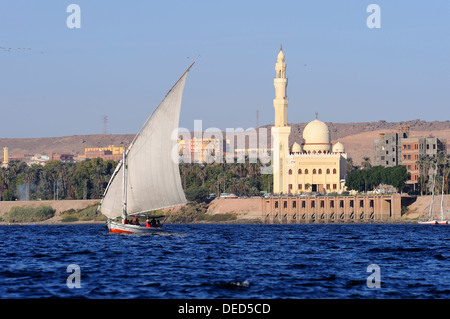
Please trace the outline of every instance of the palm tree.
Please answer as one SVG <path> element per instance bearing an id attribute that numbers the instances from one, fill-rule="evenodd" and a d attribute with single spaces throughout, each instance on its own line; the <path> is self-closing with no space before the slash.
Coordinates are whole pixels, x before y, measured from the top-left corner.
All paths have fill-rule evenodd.
<path id="1" fill-rule="evenodd" d="M 445 191 L 448 195 L 449 193 L 449 186 L 450 168 L 450 155 L 447 155 L 447 162 L 444 168 L 444 173 L 443 173 L 445 181 L 444 182 Z"/>
<path id="2" fill-rule="evenodd" d="M 183 176 L 183 189 L 186 190 L 186 180 L 187 176 L 189 173 L 189 169 L 186 163 L 182 163 L 181 165 L 180 163 L 180 169 Z"/>
<path id="3" fill-rule="evenodd" d="M 423 196 L 423 191 L 425 179 L 424 171 L 426 159 L 426 156 L 424 155 L 420 155 L 416 163 L 418 167 L 419 175 L 419 179 L 421 196 Z"/>
<path id="4" fill-rule="evenodd" d="M 424 158 L 423 166 L 425 175 L 424 178 L 424 187 L 425 185 L 425 181 L 430 178 L 428 178 L 430 174 L 430 170 L 432 166 L 432 158 L 429 156 L 425 155 Z M 426 187 L 426 194 L 428 194 L 428 187 Z"/>
<path id="5" fill-rule="evenodd" d="M 363 157 L 363 162 L 361 164 L 362 168 L 366 170 L 370 169 L 372 167 L 371 162 L 369 157 Z"/>
<path id="6" fill-rule="evenodd" d="M 30 190 L 31 181 L 34 181 L 35 177 L 35 173 L 32 167 L 31 166 L 27 166 L 24 173 L 25 174 L 25 178 L 27 183 L 27 200 L 29 200 L 31 199 L 30 194 L 31 193 Z"/>
<path id="7" fill-rule="evenodd" d="M 221 173 L 218 177 L 219 185 L 222 184 L 223 184 L 223 193 L 225 193 L 225 191 L 226 183 L 227 179 L 224 173 Z"/>
<path id="8" fill-rule="evenodd" d="M 197 172 L 197 175 L 200 179 L 202 184 L 201 185 L 203 186 L 205 181 L 206 175 L 206 171 L 205 173 L 204 169 L 199 168 Z"/>

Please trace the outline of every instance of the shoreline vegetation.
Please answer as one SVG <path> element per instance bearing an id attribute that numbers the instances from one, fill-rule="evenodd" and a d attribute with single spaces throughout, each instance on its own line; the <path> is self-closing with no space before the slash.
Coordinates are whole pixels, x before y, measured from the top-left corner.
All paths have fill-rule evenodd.
<path id="1" fill-rule="evenodd" d="M 54 201 L 0 202 L 0 225 L 16 225 L 39 224 L 53 225 L 76 224 L 104 224 L 107 218 L 97 211 L 99 201 L 60 200 Z M 166 224 L 216 224 L 220 223 L 233 224 L 263 224 L 260 207 L 262 201 L 260 197 L 242 199 L 228 199 L 220 198 L 206 202 L 190 202 L 186 205 L 164 210 L 155 211 L 151 214 L 159 214 L 167 216 L 163 219 Z M 394 224 L 417 223 L 420 213 L 428 210 L 427 203 L 429 204 L 430 196 L 418 196 L 418 201 L 405 208 L 405 214 L 399 219 L 373 222 L 373 224 Z M 450 195 L 446 195 L 446 202 L 450 202 Z M 145 222 L 143 217 L 140 222 Z"/>
<path id="2" fill-rule="evenodd" d="M 98 158 L 76 163 L 50 161 L 44 166 L 34 164 L 30 166 L 18 161 L 12 161 L 0 170 L 0 224 L 43 223 L 47 224 L 78 223 L 104 223 L 107 218 L 96 211 L 104 190 L 117 163 L 113 161 L 105 161 Z M 247 157 L 243 163 L 180 164 L 180 177 L 188 204 L 174 208 L 153 212 L 167 216 L 165 223 L 170 224 L 195 223 L 263 223 L 261 194 L 270 193 L 273 182 L 273 175 L 260 172 L 263 165 L 259 162 L 249 164 Z M 348 170 L 347 186 L 365 194 L 381 183 L 393 184 L 399 191 L 403 191 L 408 175 L 404 166 L 390 168 L 372 167 L 368 158 L 359 166 L 355 166 L 350 158 L 347 162 Z M 421 203 L 402 207 L 402 217 L 398 220 L 387 220 L 382 223 L 415 222 L 429 211 L 430 199 L 430 171 L 431 163 L 421 161 L 424 170 L 420 180 L 423 187 L 413 193 Z M 438 159 L 440 173 L 438 177 L 444 176 L 444 193 L 449 193 L 450 159 L 441 153 Z M 218 197 L 222 193 L 231 193 L 237 195 L 233 200 Z M 441 182 L 436 182 L 436 193 L 442 193 Z M 450 208 L 450 195 L 444 195 L 447 197 L 445 207 Z M 216 194 L 216 198 L 212 199 L 210 194 Z M 435 202 L 434 207 L 440 206 Z"/>

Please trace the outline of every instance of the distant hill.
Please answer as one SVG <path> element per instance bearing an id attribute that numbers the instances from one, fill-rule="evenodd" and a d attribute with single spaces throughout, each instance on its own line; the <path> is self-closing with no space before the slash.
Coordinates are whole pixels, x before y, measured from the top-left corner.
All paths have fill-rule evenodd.
<path id="1" fill-rule="evenodd" d="M 373 141 L 379 137 L 379 133 L 384 132 L 392 132 L 396 131 L 398 126 L 407 124 L 410 128 L 410 136 L 435 136 L 441 138 L 446 138 L 450 143 L 450 121 L 435 121 L 429 122 L 418 120 L 401 122 L 388 122 L 384 121 L 372 122 L 348 123 L 326 123 L 330 130 L 332 142 L 334 143 L 338 141 L 342 143 L 346 149 L 348 156 L 352 158 L 355 164 L 360 164 L 364 156 L 368 156 L 373 160 Z M 109 145 L 115 145 L 117 146 L 129 144 L 133 138 L 135 134 L 125 134 L 117 135 L 109 134 L 105 135 L 97 134 L 92 135 L 79 135 L 60 137 L 38 138 L 0 138 L 0 158 L 3 158 L 3 147 L 9 147 L 9 155 L 22 154 L 47 154 L 50 152 L 76 154 L 74 155 L 84 154 L 84 148 L 95 147 L 105 147 Z M 303 130 L 307 123 L 290 124 L 291 128 L 290 144 L 295 142 L 302 143 L 301 135 Z M 271 128 L 267 125 L 262 128 Z"/>

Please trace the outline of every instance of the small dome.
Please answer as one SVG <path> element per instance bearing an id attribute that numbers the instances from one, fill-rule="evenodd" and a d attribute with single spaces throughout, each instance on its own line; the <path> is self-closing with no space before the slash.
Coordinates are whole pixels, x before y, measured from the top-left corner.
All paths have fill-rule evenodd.
<path id="1" fill-rule="evenodd" d="M 316 119 L 311 122 L 307 124 L 303 131 L 303 137 L 305 141 L 303 149 L 305 151 L 316 151 L 327 152 L 331 151 L 330 134 L 329 130 L 327 125 L 323 122 Z"/>
<path id="2" fill-rule="evenodd" d="M 292 147 L 291 150 L 292 153 L 300 153 L 301 151 L 301 146 L 296 142 L 295 142 Z"/>
<path id="3" fill-rule="evenodd" d="M 333 146 L 332 151 L 332 152 L 337 153 L 345 153 L 345 149 L 342 143 L 338 142 Z"/>

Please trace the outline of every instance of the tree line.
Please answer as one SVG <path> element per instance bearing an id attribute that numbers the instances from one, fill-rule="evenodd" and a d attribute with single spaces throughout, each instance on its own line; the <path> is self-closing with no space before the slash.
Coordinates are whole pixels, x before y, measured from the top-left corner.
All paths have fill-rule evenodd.
<path id="1" fill-rule="evenodd" d="M 100 158 L 95 158 L 76 163 L 51 160 L 44 165 L 36 164 L 29 165 L 19 161 L 12 161 L 6 166 L 0 168 L 0 190 L 1 200 L 45 200 L 78 199 L 100 199 L 118 162 L 110 160 L 105 161 Z M 272 186 L 272 175 L 260 173 L 261 163 L 245 163 L 179 164 L 182 185 L 187 197 L 198 196 L 204 197 L 212 193 L 216 194 L 225 193 L 234 193 L 239 196 L 245 195 L 250 196 L 259 195 L 261 191 L 270 191 Z"/>
<path id="2" fill-rule="evenodd" d="M 104 161 L 100 158 L 96 158 L 77 163 L 69 162 L 65 162 L 54 160 L 48 161 L 45 165 L 35 164 L 28 165 L 24 162 L 18 161 L 11 161 L 7 166 L 1 167 L 0 176 L 0 192 L 2 200 L 44 200 L 67 199 L 97 199 L 101 197 L 108 182 L 118 162 L 110 160 Z"/>
<path id="3" fill-rule="evenodd" d="M 421 195 L 426 195 L 431 193 L 435 185 L 436 192 L 442 192 L 442 184 L 444 184 L 444 193 L 449 194 L 450 168 L 450 156 L 443 152 L 439 152 L 436 156 L 424 155 L 420 155 L 415 164 L 417 168 L 418 174 L 416 190 L 411 189 L 405 182 L 410 179 L 410 174 L 404 165 L 400 165 L 391 167 L 372 166 L 368 157 L 364 157 L 361 166 L 354 166 L 350 158 L 347 162 L 348 172 L 346 183 L 347 188 L 362 192 L 371 191 L 381 184 L 391 185 L 401 191 L 415 192 Z"/>

